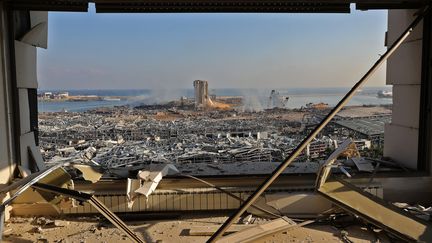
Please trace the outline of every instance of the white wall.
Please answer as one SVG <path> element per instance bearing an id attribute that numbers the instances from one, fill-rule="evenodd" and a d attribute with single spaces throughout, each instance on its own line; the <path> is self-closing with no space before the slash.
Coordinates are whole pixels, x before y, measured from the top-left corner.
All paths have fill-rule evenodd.
<path id="1" fill-rule="evenodd" d="M 417 169 L 418 149 L 419 121 L 420 93 L 422 52 L 422 23 L 420 23 L 412 33 L 387 61 L 387 84 L 393 85 L 393 111 L 391 124 L 386 124 L 385 131 L 384 156 L 389 157 L 407 167 L 413 169 Z M 388 24 L 387 43 L 389 47 L 392 44 L 415 18 L 414 14 L 417 10 L 389 10 L 388 15 Z"/>

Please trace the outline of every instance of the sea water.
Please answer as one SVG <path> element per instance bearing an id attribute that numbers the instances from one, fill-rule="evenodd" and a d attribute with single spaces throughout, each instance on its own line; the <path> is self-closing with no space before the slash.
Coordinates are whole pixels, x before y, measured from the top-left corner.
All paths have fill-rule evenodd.
<path id="1" fill-rule="evenodd" d="M 123 97 L 119 100 L 78 101 L 39 101 L 38 106 L 39 112 L 55 112 L 65 110 L 72 112 L 81 112 L 102 107 L 110 107 L 128 105 L 132 107 L 139 105 L 146 104 L 150 105 L 174 100 L 178 100 L 182 97 L 193 98 L 194 94 L 193 89 L 161 90 L 138 89 L 133 90 L 41 90 L 38 92 L 53 92 L 68 91 L 70 95 L 90 95 Z M 331 106 L 336 105 L 340 100 L 349 90 L 349 88 L 291 88 L 286 89 L 275 89 L 282 96 L 289 97 L 287 108 L 298 108 L 306 106 L 309 103 L 325 103 Z M 210 89 L 209 93 L 218 96 L 242 96 L 252 104 L 256 110 L 265 109 L 267 106 L 271 90 L 263 89 Z M 348 105 L 383 105 L 392 104 L 392 98 L 378 98 L 377 93 L 381 90 L 390 91 L 392 87 L 367 87 L 363 89 L 355 95 Z"/>

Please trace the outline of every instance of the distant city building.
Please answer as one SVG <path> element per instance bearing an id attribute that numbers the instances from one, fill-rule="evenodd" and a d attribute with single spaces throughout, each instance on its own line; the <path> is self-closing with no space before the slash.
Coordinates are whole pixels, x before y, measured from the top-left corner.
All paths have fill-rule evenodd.
<path id="1" fill-rule="evenodd" d="M 44 92 L 40 94 L 38 94 L 39 99 L 40 98 L 45 99 L 67 99 L 69 96 L 69 92 L 56 92 L 58 93 L 50 92 Z"/>
<path id="2" fill-rule="evenodd" d="M 382 90 L 378 92 L 377 95 L 378 98 L 392 98 L 393 96 L 393 95 L 392 91 L 384 91 Z"/>
<path id="3" fill-rule="evenodd" d="M 371 149 L 372 145 L 371 141 L 366 139 L 361 139 L 359 140 L 354 140 L 354 142 L 358 150 L 360 150 Z"/>
<path id="4" fill-rule="evenodd" d="M 69 97 L 69 92 L 59 92 L 57 96 L 60 98 L 65 98 Z"/>
<path id="5" fill-rule="evenodd" d="M 304 152 L 305 152 L 306 156 L 310 158 L 317 158 L 328 155 L 325 153 L 327 149 L 331 149 L 331 150 L 335 148 L 335 141 L 331 139 L 324 139 L 320 140 L 317 140 L 308 144 Z"/>
<path id="6" fill-rule="evenodd" d="M 335 124 L 334 131 L 338 131 L 338 134 L 356 138 L 369 140 L 375 146 L 382 145 L 384 141 L 384 124 L 391 123 L 391 116 L 385 115 L 380 116 L 370 117 L 364 117 L 352 119 L 347 119 L 339 120 L 334 123 Z"/>
<path id="7" fill-rule="evenodd" d="M 51 92 L 44 92 L 42 96 L 43 98 L 47 99 L 51 99 L 53 97 L 53 93 Z"/>

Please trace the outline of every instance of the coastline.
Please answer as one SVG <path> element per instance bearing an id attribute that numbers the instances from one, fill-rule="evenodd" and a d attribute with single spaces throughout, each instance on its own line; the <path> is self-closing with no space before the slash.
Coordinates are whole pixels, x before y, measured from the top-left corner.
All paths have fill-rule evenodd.
<path id="1" fill-rule="evenodd" d="M 108 100 L 115 101 L 126 100 L 132 98 L 132 96 L 103 96 L 92 95 L 88 96 L 71 96 L 56 98 L 44 98 L 38 97 L 38 102 L 80 102 L 97 101 Z"/>
<path id="2" fill-rule="evenodd" d="M 68 92 L 69 96 L 55 99 L 47 99 L 38 97 L 38 103 L 39 111 L 44 112 L 54 112 L 63 110 L 81 112 L 102 107 L 127 106 L 134 107 L 142 105 L 149 105 L 164 104 L 172 102 L 178 102 L 182 100 L 191 101 L 194 97 L 191 90 L 172 91 L 150 90 L 73 90 Z M 344 88 L 338 88 L 332 89 L 328 88 L 318 89 L 290 89 L 280 90 L 280 93 L 289 97 L 286 108 L 291 109 L 304 107 L 310 103 L 317 104 L 322 103 L 331 106 L 335 105 L 344 94 Z M 219 89 L 211 92 L 217 99 L 224 99 L 241 100 L 244 110 L 250 110 L 259 111 L 268 108 L 269 93 L 264 90 L 258 92 L 248 89 L 231 89 L 227 90 Z M 385 88 L 382 87 L 365 89 L 357 94 L 348 105 L 388 105 L 392 104 L 392 99 L 384 99 L 377 97 L 377 91 Z"/>

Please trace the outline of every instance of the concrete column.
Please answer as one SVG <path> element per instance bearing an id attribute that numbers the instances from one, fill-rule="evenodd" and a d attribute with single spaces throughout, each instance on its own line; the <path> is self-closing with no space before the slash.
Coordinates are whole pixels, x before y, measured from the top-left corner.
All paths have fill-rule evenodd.
<path id="1" fill-rule="evenodd" d="M 393 107 L 392 122 L 385 125 L 384 151 L 384 155 L 411 169 L 417 169 L 418 151 L 419 121 L 420 98 L 422 58 L 422 39 L 423 25 L 421 22 L 409 37 L 387 61 L 387 84 L 393 85 Z M 415 18 L 414 14 L 417 10 L 388 10 L 388 17 L 387 46 L 390 46 Z"/>
<path id="2" fill-rule="evenodd" d="M 3 7 L 4 3 L 0 3 L 0 27 L 1 31 L 0 38 L 0 186 L 8 183 L 12 179 L 15 162 L 14 161 L 15 157 L 14 152 L 12 116 L 11 117 L 12 109 L 11 88 L 9 70 L 9 54 L 8 44 L 7 21 L 6 13 Z"/>

